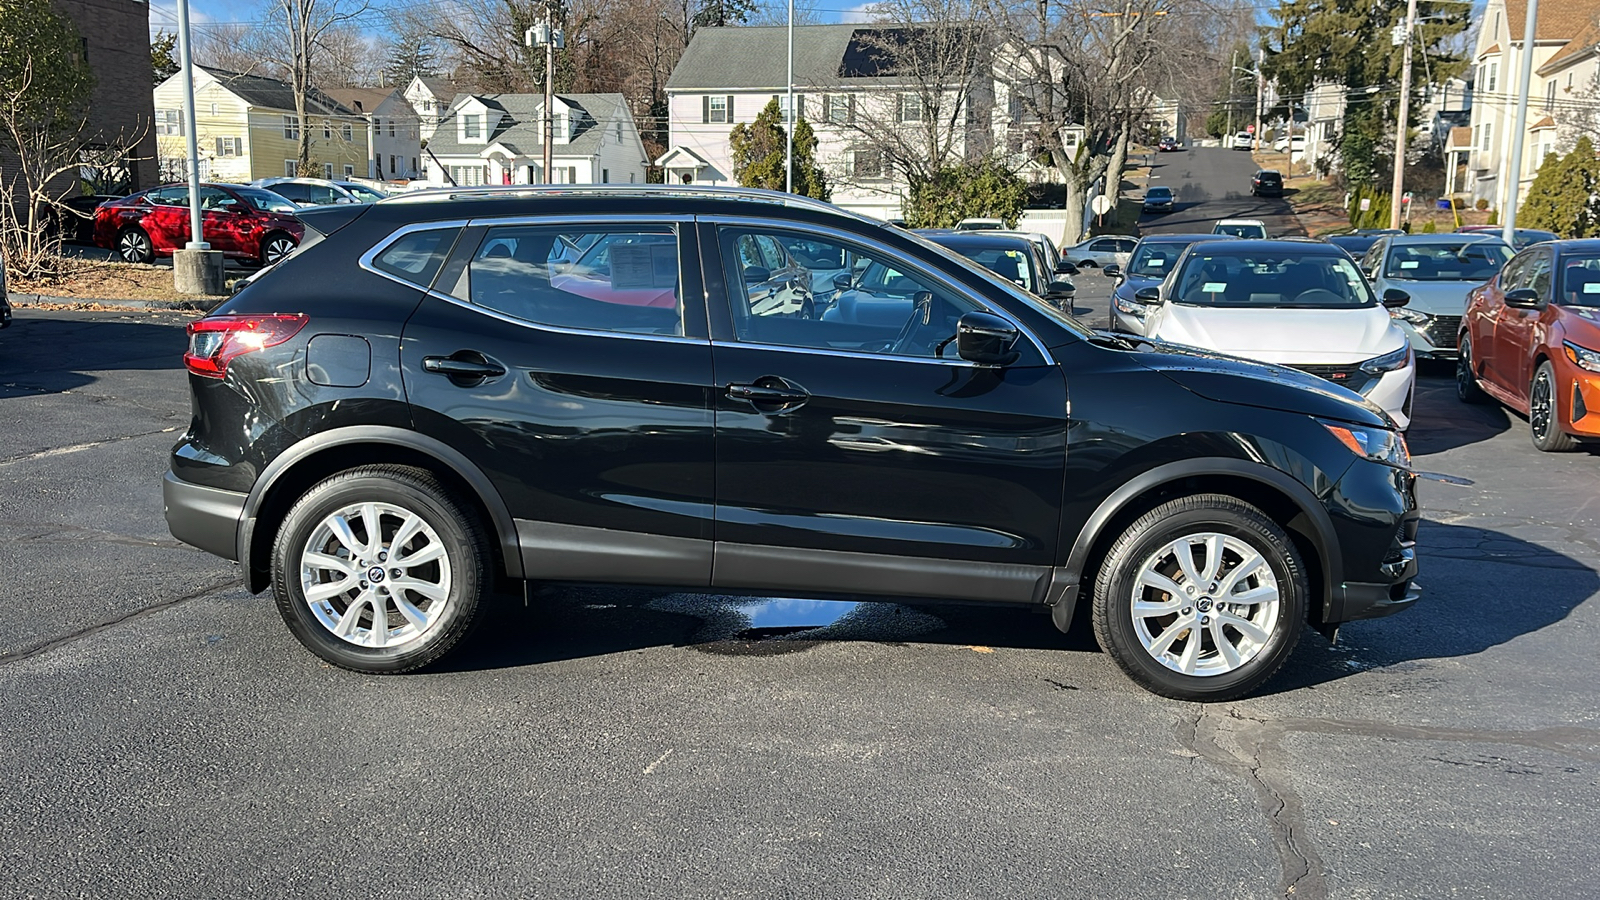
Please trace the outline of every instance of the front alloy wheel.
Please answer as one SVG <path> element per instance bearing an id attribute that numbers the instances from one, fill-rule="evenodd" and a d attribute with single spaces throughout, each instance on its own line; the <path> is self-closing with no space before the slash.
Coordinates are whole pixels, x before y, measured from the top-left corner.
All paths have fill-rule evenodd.
<path id="1" fill-rule="evenodd" d="M 1539 365 L 1530 388 L 1529 401 L 1529 419 L 1531 436 L 1536 449 L 1547 452 L 1566 452 L 1576 448 L 1578 443 L 1561 429 L 1557 420 L 1556 383 L 1552 365 L 1547 360 Z"/>
<path id="2" fill-rule="evenodd" d="M 1130 677 L 1153 692 L 1178 699 L 1212 701 L 1232 699 L 1251 692 L 1274 674 L 1292 651 L 1305 616 L 1306 579 L 1299 554 L 1286 532 L 1258 509 L 1230 496 L 1210 494 L 1185 497 L 1165 503 L 1136 520 L 1110 549 L 1096 580 L 1093 615 L 1096 639 Z"/>
<path id="3" fill-rule="evenodd" d="M 292 508 L 280 528 L 274 545 L 272 581 L 279 611 L 292 632 L 314 655 L 341 667 L 367 673 L 396 673 L 414 670 L 440 659 L 470 631 L 492 576 L 489 544 L 475 515 L 460 506 L 428 471 L 399 466 L 368 466 L 336 474 L 311 488 Z"/>
<path id="4" fill-rule="evenodd" d="M 126 229 L 119 235 L 117 247 L 119 256 L 126 262 L 142 264 L 150 262 L 153 257 L 153 248 L 150 238 L 142 229 L 135 227 Z"/>

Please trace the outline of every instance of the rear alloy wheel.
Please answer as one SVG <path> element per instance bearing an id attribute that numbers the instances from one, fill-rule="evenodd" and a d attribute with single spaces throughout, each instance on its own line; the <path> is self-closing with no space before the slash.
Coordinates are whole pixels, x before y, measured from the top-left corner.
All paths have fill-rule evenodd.
<path id="1" fill-rule="evenodd" d="M 263 243 L 261 249 L 261 265 L 266 266 L 271 266 L 292 252 L 298 244 L 290 237 L 282 234 L 276 234 L 268 237 Z"/>
<path id="2" fill-rule="evenodd" d="M 151 262 L 154 256 L 153 246 L 150 238 L 141 228 L 131 227 L 124 230 L 119 234 L 117 242 L 117 253 L 126 262 L 131 263 L 142 264 Z"/>
<path id="3" fill-rule="evenodd" d="M 1463 335 L 1460 342 L 1455 373 L 1456 387 L 1458 398 L 1461 402 L 1471 404 L 1483 404 L 1489 402 L 1489 397 L 1478 384 L 1473 369 L 1474 365 L 1470 340 Z"/>
<path id="4" fill-rule="evenodd" d="M 314 654 L 339 667 L 370 673 L 400 673 L 423 667 L 443 657 L 470 631 L 491 578 L 491 558 L 484 532 L 475 517 L 455 503 L 439 482 L 426 471 L 398 466 L 369 466 L 336 474 L 313 487 L 294 505 L 278 533 L 273 552 L 273 586 L 280 613 L 294 635 Z"/>
<path id="5" fill-rule="evenodd" d="M 1529 419 L 1531 436 L 1534 446 L 1543 452 L 1565 452 L 1573 450 L 1578 446 L 1577 442 L 1559 427 L 1555 379 L 1552 365 L 1547 360 L 1538 367 L 1530 387 L 1529 402 Z"/>
<path id="6" fill-rule="evenodd" d="M 1133 680 L 1155 693 L 1177 699 L 1203 701 L 1231 700 L 1254 691 L 1277 671 L 1292 651 L 1304 622 L 1307 585 L 1300 557 L 1288 535 L 1261 511 L 1233 497 L 1206 493 L 1170 501 L 1137 519 L 1113 545 L 1096 578 L 1093 618 L 1098 643 Z"/>

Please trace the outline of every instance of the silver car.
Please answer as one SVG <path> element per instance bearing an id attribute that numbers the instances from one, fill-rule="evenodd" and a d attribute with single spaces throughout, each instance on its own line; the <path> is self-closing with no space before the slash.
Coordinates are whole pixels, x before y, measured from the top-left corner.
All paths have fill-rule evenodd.
<path id="1" fill-rule="evenodd" d="M 1455 359 L 1457 352 L 1458 337 L 1469 290 L 1492 279 L 1513 255 L 1513 250 L 1499 238 L 1488 234 L 1420 234 L 1383 236 L 1361 257 L 1360 265 L 1381 298 L 1389 289 L 1398 289 L 1411 297 L 1407 304 L 1390 312 L 1404 332 L 1418 358 Z"/>
<path id="2" fill-rule="evenodd" d="M 1086 266 L 1102 267 L 1111 263 L 1125 268 L 1128 264 L 1137 241 L 1133 237 L 1118 235 L 1105 235 L 1091 238 L 1071 247 L 1065 248 L 1061 251 L 1061 258 L 1076 266 Z"/>
<path id="3" fill-rule="evenodd" d="M 329 179 L 274 177 L 259 179 L 253 182 L 252 186 L 268 189 L 301 207 L 320 205 L 349 204 L 372 202 L 369 198 L 359 196 Z"/>

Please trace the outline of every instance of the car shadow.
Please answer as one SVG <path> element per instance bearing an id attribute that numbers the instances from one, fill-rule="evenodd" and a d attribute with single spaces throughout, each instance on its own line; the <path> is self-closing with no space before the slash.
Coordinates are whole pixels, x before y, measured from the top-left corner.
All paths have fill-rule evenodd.
<path id="1" fill-rule="evenodd" d="M 1058 673 L 1069 683 L 1080 655 L 1100 653 L 1089 625 L 1089 603 L 1080 603 L 1071 632 L 1063 634 L 1036 608 L 949 604 L 854 603 L 762 598 L 619 587 L 547 585 L 535 588 L 525 607 L 522 598 L 505 598 L 488 611 L 476 637 L 433 672 L 507 669 L 668 646 L 716 655 L 773 656 L 807 652 L 827 644 L 866 642 L 914 649 L 919 644 L 1063 652 Z M 1290 661 L 1258 694 L 1280 693 L 1332 683 L 1370 669 L 1421 664 L 1430 659 L 1471 656 L 1560 622 L 1600 588 L 1600 573 L 1564 554 L 1497 531 L 1425 520 L 1418 535 L 1424 592 L 1416 606 L 1393 617 L 1347 624 L 1335 645 L 1306 628 Z M 1448 563 L 1453 568 L 1472 565 L 1471 578 L 1430 579 L 1429 572 Z M 784 610 L 812 615 L 785 619 Z M 835 612 L 813 610 L 818 605 L 839 607 Z"/>
<path id="2" fill-rule="evenodd" d="M 164 313 L 159 321 L 149 321 L 149 313 L 102 313 L 67 317 L 47 311 L 20 309 L 11 327 L 0 332 L 0 399 L 68 391 L 94 382 L 96 377 L 68 367 L 64 360 L 70 358 L 75 366 L 96 371 L 181 369 L 187 340 L 182 324 L 201 313 Z"/>
<path id="3" fill-rule="evenodd" d="M 1453 374 L 1454 362 L 1418 360 L 1418 375 L 1413 406 L 1414 417 L 1407 434 L 1407 443 L 1413 456 L 1430 455 L 1488 440 L 1508 430 L 1512 424 L 1512 417 L 1508 410 L 1497 403 L 1477 405 L 1463 403 L 1457 398 Z"/>

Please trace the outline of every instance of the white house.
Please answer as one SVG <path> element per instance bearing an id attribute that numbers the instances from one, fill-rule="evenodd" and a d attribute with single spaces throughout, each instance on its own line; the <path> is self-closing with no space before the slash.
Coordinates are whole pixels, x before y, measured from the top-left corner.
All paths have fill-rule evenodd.
<path id="1" fill-rule="evenodd" d="M 1533 47 L 1529 49 L 1536 74 L 1530 86 L 1530 102 L 1525 133 L 1514 135 L 1519 76 L 1523 58 L 1527 0 L 1488 0 L 1472 57 L 1475 72 L 1470 132 L 1473 150 L 1468 154 L 1467 183 L 1460 188 L 1471 191 L 1472 200 L 1484 199 L 1496 210 L 1504 209 L 1509 189 L 1508 169 L 1515 144 L 1522 143 L 1519 197 L 1524 197 L 1547 151 L 1556 149 L 1560 114 L 1571 90 L 1575 93 L 1584 86 L 1583 73 L 1594 71 L 1593 46 L 1600 37 L 1594 27 L 1600 12 L 1600 0 L 1545 0 L 1539 6 Z"/>
<path id="2" fill-rule="evenodd" d="M 430 186 L 561 183 L 565 184 L 644 183 L 648 157 L 622 94 L 560 94 L 554 98 L 551 178 L 543 173 L 543 94 L 459 94 L 445 111 L 424 151 L 422 163 L 423 178 Z"/>
<path id="3" fill-rule="evenodd" d="M 329 96 L 365 119 L 368 138 L 367 178 L 378 180 L 406 180 L 419 178 L 421 153 L 419 115 L 397 89 L 359 88 L 344 88 L 326 91 Z"/>
<path id="4" fill-rule="evenodd" d="M 908 84 L 887 74 L 880 27 L 846 24 L 797 26 L 794 30 L 794 78 L 797 113 L 808 121 L 818 138 L 817 161 L 828 177 L 834 204 L 883 219 L 899 217 L 906 188 L 901 177 L 884 164 L 882 145 L 868 137 L 868 130 L 899 127 L 911 130 L 925 127 L 922 94 L 928 87 Z M 669 148 L 657 161 L 669 183 L 735 185 L 729 137 L 734 124 L 752 122 L 775 97 L 784 105 L 787 87 L 787 29 L 781 26 L 698 29 L 668 81 Z M 988 133 L 983 117 L 958 110 L 950 119 L 969 123 L 973 133 Z M 988 78 L 969 94 L 972 103 L 993 98 Z M 955 135 L 958 146 L 972 134 Z"/>
<path id="5" fill-rule="evenodd" d="M 440 120 L 444 116 L 460 90 L 457 85 L 443 78 L 414 76 L 401 95 L 412 108 L 419 121 L 419 138 L 424 144 L 430 140 Z"/>

